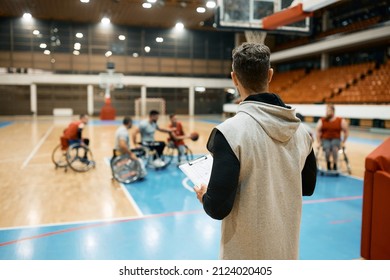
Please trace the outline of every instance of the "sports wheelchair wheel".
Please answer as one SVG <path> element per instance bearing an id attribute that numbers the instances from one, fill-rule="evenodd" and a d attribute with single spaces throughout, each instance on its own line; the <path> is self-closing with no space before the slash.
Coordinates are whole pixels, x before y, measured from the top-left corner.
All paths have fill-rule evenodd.
<path id="1" fill-rule="evenodd" d="M 145 152 L 143 157 L 146 167 L 158 170 L 166 168 L 171 162 L 173 158 L 173 155 L 169 153 L 169 149 L 166 146 L 161 156 L 158 155 L 156 150 L 152 148 L 150 148 L 150 144 L 146 145 L 143 144 L 143 148 Z"/>
<path id="2" fill-rule="evenodd" d="M 111 162 L 111 167 L 114 179 L 121 183 L 131 183 L 139 179 L 140 177 L 140 165 L 139 161 L 135 161 L 130 159 L 128 155 L 122 155 L 114 158 Z"/>
<path id="3" fill-rule="evenodd" d="M 327 170 L 326 164 L 325 153 L 322 148 L 323 147 L 319 147 L 317 148 L 316 157 L 318 173 L 322 176 L 322 175 L 337 176 L 340 174 L 344 174 L 346 173 L 350 175 L 352 174 L 350 165 L 349 160 L 345 151 L 345 147 L 340 148 L 338 151 L 338 155 L 337 170 Z"/>
<path id="4" fill-rule="evenodd" d="M 68 165 L 68 163 L 66 159 L 67 150 L 63 150 L 61 144 L 59 144 L 59 145 L 55 147 L 52 153 L 52 161 L 55 165 L 55 168 L 62 168 L 62 167 L 66 168 Z"/>
<path id="5" fill-rule="evenodd" d="M 170 156 L 172 162 L 173 158 L 177 158 L 177 162 L 178 166 L 180 164 L 179 151 L 177 147 L 175 146 L 173 142 L 169 142 L 166 149 L 166 154 Z M 184 157 L 186 162 L 193 160 L 193 154 L 192 152 L 186 144 L 185 146 Z"/>
<path id="6" fill-rule="evenodd" d="M 67 150 L 66 154 L 66 158 L 67 162 L 71 169 L 72 169 L 77 172 L 85 172 L 89 170 L 94 167 L 95 167 L 95 162 L 93 161 L 93 157 L 92 153 L 89 148 L 85 145 L 76 143 L 76 144 L 71 145 Z"/>

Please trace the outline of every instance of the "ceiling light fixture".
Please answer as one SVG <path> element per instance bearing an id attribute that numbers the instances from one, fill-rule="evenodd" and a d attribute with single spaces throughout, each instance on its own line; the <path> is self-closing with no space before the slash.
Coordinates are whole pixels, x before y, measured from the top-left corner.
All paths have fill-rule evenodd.
<path id="1" fill-rule="evenodd" d="M 126 39 L 125 35 L 120 35 L 119 34 L 118 39 L 122 41 Z"/>
<path id="2" fill-rule="evenodd" d="M 206 11 L 207 10 L 203 7 L 199 7 L 195 10 L 199 13 L 205 13 Z"/>
<path id="3" fill-rule="evenodd" d="M 156 0 L 147 0 L 147 2 L 152 3 L 156 3 L 158 1 Z"/>
<path id="4" fill-rule="evenodd" d="M 184 24 L 180 22 L 178 22 L 177 24 L 176 22 L 175 29 L 176 29 L 180 31 L 184 29 Z"/>
<path id="5" fill-rule="evenodd" d="M 112 52 L 111 51 L 107 51 L 105 54 L 106 57 L 110 57 L 112 54 Z"/>
<path id="6" fill-rule="evenodd" d="M 83 38 L 83 34 L 79 32 L 78 34 L 77 32 L 75 36 L 78 38 Z"/>
<path id="7" fill-rule="evenodd" d="M 51 51 L 50 53 L 50 50 L 44 50 L 44 54 L 46 55 L 50 55 Z"/>
<path id="8" fill-rule="evenodd" d="M 29 13 L 24 13 L 23 16 L 24 19 L 31 19 L 32 17 L 33 16 Z"/>
<path id="9" fill-rule="evenodd" d="M 47 46 L 47 44 L 43 43 L 41 43 L 40 46 L 40 48 L 46 48 Z"/>
<path id="10" fill-rule="evenodd" d="M 40 33 L 40 31 L 38 30 L 34 30 L 33 33 L 33 35 L 39 35 Z"/>
<path id="11" fill-rule="evenodd" d="M 143 8 L 148 9 L 152 7 L 152 4 L 148 3 L 143 3 L 142 6 Z"/>
<path id="12" fill-rule="evenodd" d="M 101 19 L 101 23 L 105 24 L 105 25 L 110 23 L 110 19 L 108 17 L 104 17 Z"/>
<path id="13" fill-rule="evenodd" d="M 87 0 L 80 0 L 81 3 L 89 3 L 91 1 Z"/>
<path id="14" fill-rule="evenodd" d="M 139 57 L 139 54 L 135 52 L 135 54 L 134 52 L 132 56 L 136 58 Z"/>
<path id="15" fill-rule="evenodd" d="M 75 51 L 74 49 L 73 54 L 77 56 L 80 55 L 80 51 L 76 50 Z"/>
<path id="16" fill-rule="evenodd" d="M 148 53 L 152 50 L 151 49 L 149 46 L 144 46 L 146 47 L 144 49 L 146 53 Z"/>
<path id="17" fill-rule="evenodd" d="M 81 44 L 79 43 L 75 43 L 74 46 L 75 51 L 76 50 L 80 50 L 81 48 Z"/>
<path id="18" fill-rule="evenodd" d="M 206 3 L 206 7 L 212 9 L 216 7 L 216 2 L 214 1 L 209 1 Z"/>
<path id="19" fill-rule="evenodd" d="M 156 40 L 156 42 L 161 43 L 165 40 L 161 37 L 157 37 Z"/>

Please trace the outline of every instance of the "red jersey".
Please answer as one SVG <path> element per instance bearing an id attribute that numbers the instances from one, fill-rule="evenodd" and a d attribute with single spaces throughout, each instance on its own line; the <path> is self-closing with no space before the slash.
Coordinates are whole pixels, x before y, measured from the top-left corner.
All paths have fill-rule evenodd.
<path id="1" fill-rule="evenodd" d="M 181 136 L 185 135 L 183 129 L 182 124 L 180 122 L 176 122 L 176 126 L 174 126 L 171 124 L 168 126 L 171 128 L 176 128 L 176 131 L 172 133 L 176 136 Z M 184 145 L 184 141 L 182 140 L 177 140 L 179 141 L 174 141 L 175 146 Z"/>
<path id="2" fill-rule="evenodd" d="M 73 140 L 80 139 L 78 135 L 78 132 L 79 126 L 81 123 L 81 121 L 75 121 L 71 123 L 70 123 L 68 127 L 64 130 L 64 137 L 69 140 Z"/>
<path id="3" fill-rule="evenodd" d="M 322 130 L 321 128 L 322 133 L 321 138 L 324 139 L 340 139 L 341 137 L 341 132 L 342 128 L 341 124 L 342 122 L 342 118 L 338 117 L 337 117 L 332 121 L 328 120 L 325 118 L 321 118 L 322 122 Z"/>

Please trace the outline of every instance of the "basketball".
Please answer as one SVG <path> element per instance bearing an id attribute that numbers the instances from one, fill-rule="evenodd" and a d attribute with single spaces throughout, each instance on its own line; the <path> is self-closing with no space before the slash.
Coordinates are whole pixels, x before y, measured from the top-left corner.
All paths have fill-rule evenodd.
<path id="1" fill-rule="evenodd" d="M 197 141 L 199 137 L 199 134 L 196 132 L 192 132 L 190 135 L 191 140 L 193 141 Z"/>

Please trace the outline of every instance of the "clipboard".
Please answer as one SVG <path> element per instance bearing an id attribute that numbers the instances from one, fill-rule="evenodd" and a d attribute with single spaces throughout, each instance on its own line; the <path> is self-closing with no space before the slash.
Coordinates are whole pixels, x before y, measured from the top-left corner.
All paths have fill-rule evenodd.
<path id="1" fill-rule="evenodd" d="M 194 160 L 188 162 L 179 166 L 179 167 L 186 176 L 191 180 L 193 184 L 199 186 L 202 184 L 208 185 L 210 179 L 213 162 L 213 158 L 210 153 Z"/>

